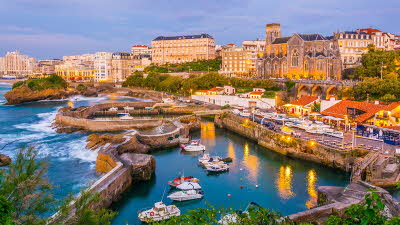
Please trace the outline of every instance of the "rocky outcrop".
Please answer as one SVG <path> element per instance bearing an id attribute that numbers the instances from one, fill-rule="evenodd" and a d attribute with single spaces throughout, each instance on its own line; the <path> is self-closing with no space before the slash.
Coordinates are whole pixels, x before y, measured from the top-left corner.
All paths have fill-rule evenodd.
<path id="1" fill-rule="evenodd" d="M 23 87 L 16 88 L 9 91 L 4 95 L 7 100 L 8 105 L 24 103 L 25 102 L 29 102 L 41 100 L 63 99 L 64 99 L 77 94 L 76 92 L 69 92 L 63 89 L 48 89 L 40 91 L 33 91 L 29 88 L 24 86 L 25 87 Z"/>
<path id="2" fill-rule="evenodd" d="M 88 142 L 86 148 L 94 150 L 104 146 L 107 144 L 111 144 L 116 147 L 117 152 L 120 154 L 128 152 L 135 153 L 147 153 L 151 148 L 147 145 L 140 143 L 137 138 L 137 133 L 130 135 L 130 133 L 125 133 L 123 134 L 92 134 L 88 136 L 87 140 Z"/>
<path id="3" fill-rule="evenodd" d="M 0 167 L 2 166 L 6 166 L 10 165 L 12 161 L 11 158 L 6 155 L 2 154 L 0 154 Z"/>
<path id="4" fill-rule="evenodd" d="M 88 144 L 87 142 L 86 148 L 90 149 L 95 150 L 107 144 L 108 143 L 115 145 L 123 143 L 125 140 L 123 136 L 123 134 L 90 134 L 87 139 Z"/>
<path id="5" fill-rule="evenodd" d="M 126 96 L 138 98 L 147 99 L 151 99 L 157 102 L 161 102 L 162 100 L 162 93 L 160 92 L 148 90 L 140 89 L 132 89 L 134 90 L 130 90 L 126 95 Z"/>
<path id="6" fill-rule="evenodd" d="M 129 168 L 130 170 L 131 175 L 134 181 L 140 181 L 149 180 L 154 172 L 156 167 L 156 162 L 154 158 L 154 156 L 145 154 L 125 153 L 120 156 L 120 158 L 123 164 Z"/>

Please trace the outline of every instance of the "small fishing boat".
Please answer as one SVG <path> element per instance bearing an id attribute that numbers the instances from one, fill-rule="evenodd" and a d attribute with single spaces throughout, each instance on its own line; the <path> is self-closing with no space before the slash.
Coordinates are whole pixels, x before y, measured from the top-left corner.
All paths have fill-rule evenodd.
<path id="1" fill-rule="evenodd" d="M 174 103 L 174 100 L 170 98 L 164 98 L 161 100 L 165 103 L 172 103 L 170 104 Z"/>
<path id="2" fill-rule="evenodd" d="M 119 119 L 124 120 L 130 120 L 135 119 L 128 113 L 118 113 Z"/>
<path id="3" fill-rule="evenodd" d="M 201 189 L 201 187 L 198 183 L 192 182 L 185 182 L 175 187 L 178 189 L 183 190 L 197 190 Z"/>
<path id="4" fill-rule="evenodd" d="M 130 111 L 128 110 L 134 110 L 135 108 L 134 107 L 126 106 L 125 105 L 124 110 Z"/>
<path id="5" fill-rule="evenodd" d="M 162 202 L 155 202 L 154 207 L 148 210 L 144 211 L 139 211 L 138 218 L 143 222 L 147 223 L 161 221 L 166 220 L 174 216 L 180 216 L 181 212 L 180 212 L 179 208 L 174 205 L 166 205 Z"/>
<path id="6" fill-rule="evenodd" d="M 182 143 L 181 148 L 184 150 L 190 152 L 201 151 L 205 151 L 205 146 L 201 144 L 200 145 L 200 140 L 193 140 L 187 145 L 183 145 Z"/>
<path id="7" fill-rule="evenodd" d="M 250 111 L 248 110 L 244 110 L 242 111 L 241 111 L 239 115 L 243 117 L 250 117 Z"/>
<path id="8" fill-rule="evenodd" d="M 206 154 L 202 154 L 204 155 L 198 159 L 199 163 L 203 164 L 207 163 L 214 162 L 222 161 L 222 158 L 218 156 L 211 156 L 207 153 L 204 153 Z"/>
<path id="9" fill-rule="evenodd" d="M 181 176 L 183 177 L 176 178 L 170 181 L 168 181 L 168 184 L 172 187 L 176 187 L 181 184 L 185 182 L 189 182 L 198 183 L 200 182 L 200 180 L 191 176 L 186 176 L 188 177 Z"/>
<path id="10" fill-rule="evenodd" d="M 175 192 L 169 195 L 168 198 L 174 201 L 185 201 L 199 199 L 203 197 L 204 196 L 202 191 L 200 190 L 189 190 L 185 191 L 181 191 Z"/>
<path id="11" fill-rule="evenodd" d="M 228 171 L 229 169 L 229 165 L 228 165 L 224 163 L 209 163 L 211 164 L 206 164 L 205 166 L 207 171 L 210 172 L 221 172 Z"/>
<path id="12" fill-rule="evenodd" d="M 113 112 L 119 111 L 118 110 L 118 108 L 116 107 L 112 107 L 107 110 Z"/>

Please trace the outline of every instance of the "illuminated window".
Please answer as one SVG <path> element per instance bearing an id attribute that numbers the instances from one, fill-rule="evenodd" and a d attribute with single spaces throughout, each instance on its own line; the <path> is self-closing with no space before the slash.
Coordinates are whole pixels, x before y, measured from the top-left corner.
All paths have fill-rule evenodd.
<path id="1" fill-rule="evenodd" d="M 299 63 L 299 54 L 297 49 L 294 49 L 292 52 L 292 67 L 297 67 Z"/>

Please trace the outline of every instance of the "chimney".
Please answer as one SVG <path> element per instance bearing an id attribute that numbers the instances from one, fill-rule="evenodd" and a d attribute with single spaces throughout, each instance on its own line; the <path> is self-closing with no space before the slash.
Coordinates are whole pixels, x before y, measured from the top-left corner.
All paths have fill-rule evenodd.
<path id="1" fill-rule="evenodd" d="M 380 102 L 377 100 L 375 100 L 374 103 L 375 105 L 379 105 Z"/>

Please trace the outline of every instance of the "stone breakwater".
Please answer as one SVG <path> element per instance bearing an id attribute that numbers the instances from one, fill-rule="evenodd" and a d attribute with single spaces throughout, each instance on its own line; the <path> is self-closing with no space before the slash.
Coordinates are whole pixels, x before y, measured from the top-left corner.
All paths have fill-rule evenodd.
<path id="1" fill-rule="evenodd" d="M 264 126 L 228 112 L 219 115 L 215 117 L 215 123 L 222 128 L 225 128 L 246 137 L 255 141 L 260 145 L 277 152 L 289 156 L 319 163 L 346 171 L 350 171 L 355 160 L 359 157 L 367 154 L 365 151 L 357 149 L 344 151 L 326 147 L 321 145 L 314 141 L 307 141 L 289 136 L 280 134 L 270 130 Z"/>

